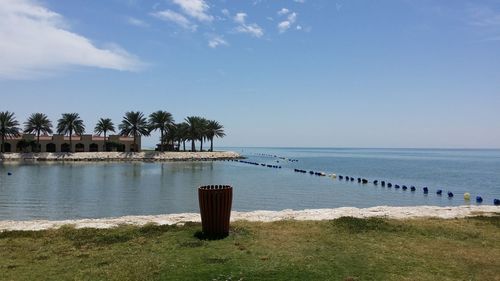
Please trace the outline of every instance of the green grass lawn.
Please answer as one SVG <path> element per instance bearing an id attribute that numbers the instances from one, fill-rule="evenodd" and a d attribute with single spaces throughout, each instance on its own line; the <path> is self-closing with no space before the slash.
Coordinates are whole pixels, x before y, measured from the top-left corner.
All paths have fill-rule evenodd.
<path id="1" fill-rule="evenodd" d="M 201 230 L 201 224 L 189 224 L 182 226 L 160 226 L 150 225 L 143 227 L 124 226 L 107 230 L 63 228 L 56 230 L 29 232 L 0 232 L 0 280 L 399 280 L 500 280 L 500 216 L 450 220 L 424 219 L 402 221 L 375 218 L 367 219 L 343 218 L 331 221 L 285 221 L 269 223 L 233 222 L 230 236 L 223 240 L 213 241 L 199 240 L 195 234 Z"/>

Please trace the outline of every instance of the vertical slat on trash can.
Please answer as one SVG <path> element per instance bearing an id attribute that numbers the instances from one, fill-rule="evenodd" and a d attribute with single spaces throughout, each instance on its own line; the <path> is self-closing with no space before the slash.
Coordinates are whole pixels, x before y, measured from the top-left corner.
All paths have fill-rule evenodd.
<path id="1" fill-rule="evenodd" d="M 203 186 L 199 188 L 199 203 L 202 222 L 203 233 L 206 237 L 213 238 L 221 238 L 226 237 L 229 233 L 230 214 L 232 205 L 232 187 L 225 185 L 212 185 L 210 186 Z"/>

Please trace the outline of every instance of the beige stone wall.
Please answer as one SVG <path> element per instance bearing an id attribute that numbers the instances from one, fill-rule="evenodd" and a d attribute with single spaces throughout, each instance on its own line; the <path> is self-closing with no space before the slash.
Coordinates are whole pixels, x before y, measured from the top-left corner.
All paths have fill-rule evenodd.
<path id="1" fill-rule="evenodd" d="M 96 146 L 98 152 L 104 151 L 104 144 L 105 142 L 103 137 L 98 137 L 90 135 L 84 135 L 80 136 L 72 136 L 71 151 L 74 152 L 90 152 L 91 145 Z M 50 137 L 45 136 L 40 138 L 41 152 L 48 152 L 47 145 L 51 144 L 55 145 L 55 152 L 62 152 L 62 148 L 63 144 L 70 144 L 68 136 L 58 135 L 54 135 Z M 116 135 L 112 135 L 108 137 L 108 142 L 114 142 L 122 144 L 125 146 L 125 152 L 130 152 L 133 145 L 133 138 L 123 137 Z M 36 141 L 36 136 L 31 134 L 24 134 L 20 138 L 6 139 L 6 143 L 10 144 L 11 148 L 10 152 L 17 152 L 17 143 L 23 139 L 29 141 L 33 140 Z M 138 151 L 141 152 L 141 136 L 136 139 Z"/>

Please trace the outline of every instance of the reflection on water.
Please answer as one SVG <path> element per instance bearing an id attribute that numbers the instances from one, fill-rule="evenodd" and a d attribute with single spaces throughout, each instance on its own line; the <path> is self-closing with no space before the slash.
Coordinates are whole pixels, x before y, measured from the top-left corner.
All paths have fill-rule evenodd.
<path id="1" fill-rule="evenodd" d="M 387 150 L 345 149 L 246 149 L 241 149 L 252 161 L 275 165 L 277 160 L 284 169 L 272 169 L 233 162 L 220 161 L 212 162 L 126 163 L 107 163 L 103 162 L 89 163 L 12 163 L 0 164 L 0 220 L 11 219 L 57 219 L 159 214 L 187 212 L 198 212 L 197 187 L 210 184 L 229 184 L 235 187 L 233 208 L 242 211 L 262 209 L 271 210 L 317 208 L 331 208 L 345 206 L 366 207 L 380 205 L 459 205 L 464 204 L 461 194 L 466 191 L 483 196 L 488 204 L 500 196 L 500 150 Z M 323 171 L 371 179 L 384 179 L 394 183 L 418 186 L 417 192 L 404 191 L 338 181 L 328 178 L 293 173 L 294 168 Z M 257 156 L 256 153 L 266 153 L 299 159 L 295 164 L 274 158 Z M 434 191 L 438 188 L 455 191 L 456 197 L 452 199 L 436 196 Z M 420 190 L 424 186 L 429 186 L 431 192 L 425 197 Z M 13 172 L 11 177 L 6 172 Z"/>

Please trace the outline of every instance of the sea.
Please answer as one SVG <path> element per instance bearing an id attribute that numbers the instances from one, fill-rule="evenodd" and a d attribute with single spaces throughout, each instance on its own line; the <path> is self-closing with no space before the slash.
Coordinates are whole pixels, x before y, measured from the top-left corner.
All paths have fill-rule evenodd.
<path id="1" fill-rule="evenodd" d="M 232 150 L 247 158 L 240 161 L 141 162 L 10 162 L 0 163 L 0 220 L 29 220 L 38 219 L 53 220 L 114 217 L 130 215 L 149 215 L 191 212 L 199 212 L 197 188 L 204 185 L 227 184 L 233 187 L 233 211 L 336 208 L 340 207 L 411 206 L 430 205 L 435 206 L 482 205 L 492 205 L 495 198 L 500 198 L 500 149 L 402 149 L 358 148 L 262 148 L 232 147 L 219 150 Z M 393 184 L 391 188 L 381 186 L 381 181 Z M 464 200 L 464 192 L 472 195 L 470 200 Z M 345 176 L 354 177 L 354 181 L 346 181 Z M 478 195 L 483 199 L 482 203 L 475 202 Z M 358 182 L 358 178 L 368 180 L 365 184 Z M 424 186 L 429 189 L 426 195 L 423 190 Z M 323 173 L 327 176 L 320 176 L 315 174 Z M 306 174 L 295 171 L 304 170 Z M 413 185 L 416 191 L 410 191 Z M 452 198 L 448 192 L 454 193 Z"/>

